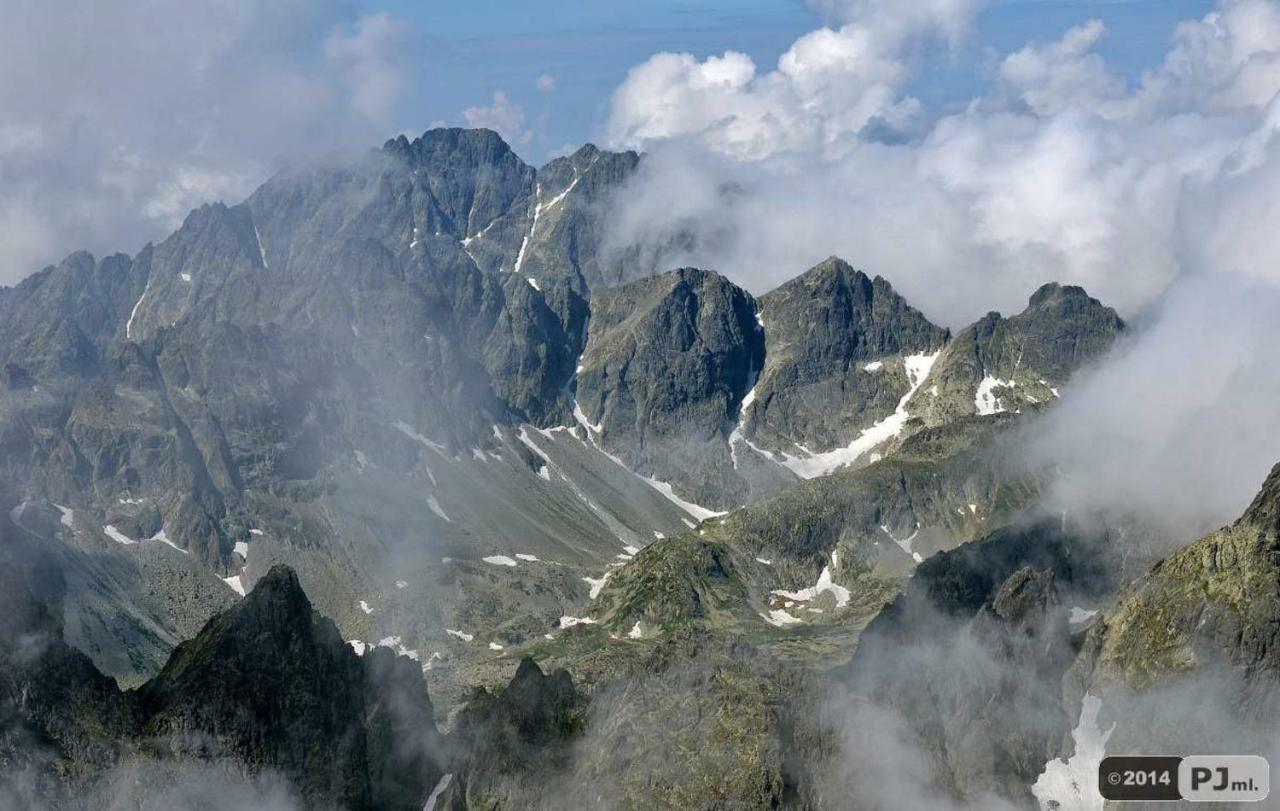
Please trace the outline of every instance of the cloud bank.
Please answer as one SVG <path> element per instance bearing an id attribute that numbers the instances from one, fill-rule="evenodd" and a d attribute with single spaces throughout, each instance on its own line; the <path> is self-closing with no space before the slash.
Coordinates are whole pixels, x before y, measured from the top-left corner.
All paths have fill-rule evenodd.
<path id="1" fill-rule="evenodd" d="M 1133 82 L 1118 76 L 1096 50 L 1107 31 L 1095 20 L 994 59 L 986 90 L 958 111 L 932 112 L 907 93 L 920 47 L 962 44 L 978 3 L 955 0 L 908 4 L 861 0 L 814 0 L 830 25 L 800 37 L 770 71 L 734 52 L 701 60 L 683 54 L 659 54 L 633 69 L 612 98 L 606 133 L 610 146 L 645 149 L 650 156 L 619 208 L 611 245 L 657 252 L 660 264 L 714 266 L 759 293 L 834 253 L 886 278 L 933 319 L 957 328 L 991 309 L 1014 313 L 1047 280 L 1081 285 L 1136 323 L 1139 335 L 1052 417 L 1052 443 L 1038 450 L 1063 467 L 1063 501 L 1120 508 L 1136 500 L 1150 514 L 1178 515 L 1197 527 L 1235 517 L 1280 455 L 1272 381 L 1280 378 L 1280 365 L 1266 348 L 1279 338 L 1267 305 L 1280 293 L 1280 75 L 1280 0 L 1221 0 L 1210 14 L 1178 25 L 1164 59 Z"/>
<path id="2" fill-rule="evenodd" d="M 144 241 L 165 236 L 193 206 L 212 200 L 245 197 L 285 157 L 312 156 L 356 144 L 366 146 L 386 136 L 404 86 L 408 38 L 404 24 L 388 14 L 359 16 L 342 0 L 199 0 L 158 10 L 151 4 L 82 0 L 22 1 L 7 5 L 0 35 L 0 213 L 0 283 L 12 283 L 79 246 L 100 252 L 138 249 Z"/>

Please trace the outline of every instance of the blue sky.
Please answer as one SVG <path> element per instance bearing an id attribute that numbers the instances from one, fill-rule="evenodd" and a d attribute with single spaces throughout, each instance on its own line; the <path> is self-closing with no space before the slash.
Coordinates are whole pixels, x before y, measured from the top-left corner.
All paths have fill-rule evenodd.
<path id="1" fill-rule="evenodd" d="M 529 126 L 539 134 L 519 152 L 536 163 L 564 147 L 599 137 L 609 95 L 632 67 L 659 51 L 689 52 L 701 58 L 731 49 L 750 54 L 761 67 L 770 67 L 797 37 L 822 23 L 800 0 L 706 0 L 683 3 L 665 0 L 631 4 L 596 0 L 542 0 L 536 3 L 493 0 L 447 3 L 436 0 L 362 0 L 362 12 L 389 11 L 411 23 L 420 75 L 413 77 L 400 120 L 404 130 L 419 131 L 435 123 L 463 124 L 462 109 L 489 104 L 496 90 L 524 109 Z M 1102 19 L 1110 32 L 1100 50 L 1114 69 L 1132 78 L 1161 58 L 1178 21 L 1202 17 L 1212 6 L 1209 0 L 1018 0 L 993 3 L 982 15 L 971 41 L 957 54 L 935 54 L 921 72 L 912 92 L 935 108 L 964 102 L 982 85 L 988 49 L 1007 54 L 1030 41 L 1053 40 L 1069 27 L 1092 18 Z M 555 92 L 540 93 L 534 83 L 544 72 L 556 78 Z"/>

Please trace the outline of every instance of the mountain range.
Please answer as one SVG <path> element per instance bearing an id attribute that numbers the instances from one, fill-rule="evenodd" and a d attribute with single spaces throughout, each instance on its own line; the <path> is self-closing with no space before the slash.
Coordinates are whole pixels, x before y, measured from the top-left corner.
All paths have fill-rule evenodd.
<path id="1" fill-rule="evenodd" d="M 47 807 L 184 807 L 196 796 L 310 808 L 761 808 L 920 807 L 1027 807 L 1069 795 L 1093 701 L 1115 714 L 1115 745 L 1141 748 L 1150 723 L 1141 702 L 1205 667 L 1242 671 L 1233 711 L 1265 702 L 1273 675 L 1275 476 L 1240 522 L 1161 561 L 1128 540 L 1150 530 L 1047 514 L 1043 499 L 1054 472 L 1025 453 L 1025 442 L 1079 374 L 1127 339 L 1126 322 L 1081 288 L 1045 281 L 1018 314 L 991 313 L 957 331 L 932 323 L 885 280 L 833 257 L 758 296 L 711 269 L 664 267 L 667 246 L 619 246 L 610 214 L 645 158 L 586 147 L 537 169 L 527 165 L 492 131 L 443 129 L 393 141 L 353 162 L 285 169 L 240 204 L 198 208 L 172 235 L 130 257 L 76 254 L 0 292 L 0 490 L 6 509 L 0 645 L 0 797 Z M 886 717 L 895 746 L 910 749 L 918 802 L 871 792 Z"/>

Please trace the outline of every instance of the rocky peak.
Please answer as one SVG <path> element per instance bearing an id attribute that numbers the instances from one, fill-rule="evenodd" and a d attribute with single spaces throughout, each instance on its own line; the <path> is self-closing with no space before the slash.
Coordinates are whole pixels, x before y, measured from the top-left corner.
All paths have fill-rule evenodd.
<path id="1" fill-rule="evenodd" d="M 723 491 L 705 487 L 709 478 L 697 475 L 698 468 L 729 461 L 725 440 L 764 356 L 764 335 L 756 322 L 756 305 L 751 295 L 715 272 L 683 267 L 669 273 L 594 293 L 588 343 L 580 362 L 575 396 L 594 440 L 622 458 L 636 471 L 668 481 L 700 503 L 724 504 Z"/>
<path id="2" fill-rule="evenodd" d="M 1021 625 L 1030 618 L 1041 616 L 1057 602 L 1054 571 L 1047 569 L 1041 571 L 1027 565 L 1009 576 L 997 591 L 990 603 L 990 611 L 997 617 L 1013 625 Z"/>
<path id="3" fill-rule="evenodd" d="M 399 775 L 385 771 L 386 761 L 375 762 L 370 756 L 371 739 L 385 752 L 393 751 L 404 734 L 434 736 L 430 706 L 416 665 L 408 663 L 416 684 L 392 662 L 373 662 L 368 668 L 340 636 L 334 623 L 314 612 L 294 571 L 275 565 L 239 604 L 214 618 L 194 639 L 180 645 L 159 675 L 139 691 L 147 718 L 142 732 L 159 740 L 171 756 L 187 756 L 193 740 L 199 748 L 239 759 L 257 768 L 278 769 L 298 786 L 309 804 L 337 803 L 350 808 L 416 807 L 429 781 L 439 774 L 428 755 L 428 744 L 409 749 L 403 764 L 416 769 Z M 400 720 L 386 717 L 388 713 L 402 713 Z"/>
<path id="4" fill-rule="evenodd" d="M 1280 465 L 1276 465 L 1271 471 L 1256 496 L 1237 523 L 1251 526 L 1272 538 L 1280 538 Z"/>
<path id="5" fill-rule="evenodd" d="M 931 375 L 929 388 L 914 395 L 913 408 L 930 425 L 942 424 L 959 416 L 1033 410 L 1053 401 L 1074 372 L 1105 353 L 1125 331 L 1125 324 L 1113 310 L 1087 294 L 1082 288 L 1049 283 L 1036 290 L 1023 311 L 1009 318 L 992 311 L 958 333 L 939 359 Z"/>
<path id="6" fill-rule="evenodd" d="M 846 446 L 864 429 L 892 413 L 913 384 L 904 366 L 904 357 L 938 350 L 947 340 L 947 331 L 932 324 L 880 277 L 871 278 L 835 256 L 760 298 L 760 310 L 768 341 L 768 357 L 756 388 L 756 395 L 744 418 L 746 432 L 758 445 L 794 453 L 798 444 L 818 452 Z"/>

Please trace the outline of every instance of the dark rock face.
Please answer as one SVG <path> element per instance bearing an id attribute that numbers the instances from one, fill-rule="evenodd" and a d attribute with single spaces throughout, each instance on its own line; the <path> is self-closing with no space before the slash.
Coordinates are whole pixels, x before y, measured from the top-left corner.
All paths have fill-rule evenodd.
<path id="1" fill-rule="evenodd" d="M 590 333 L 577 378 L 577 400 L 594 438 L 638 472 L 677 484 L 679 491 L 715 506 L 726 502 L 722 489 L 708 483 L 708 471 L 729 462 L 727 439 L 741 403 L 764 357 L 764 337 L 756 322 L 755 304 L 750 295 L 714 272 L 684 269 L 617 288 L 600 291 L 593 297 Z"/>
<path id="2" fill-rule="evenodd" d="M 569 762 L 572 743 L 582 728 L 585 702 L 578 696 L 569 673 L 560 669 L 547 676 L 532 658 L 525 656 L 508 686 L 496 695 L 479 688 L 459 717 L 455 756 L 453 763 L 455 778 L 438 807 L 488 808 L 493 807 L 520 807 L 539 794 Z"/>
<path id="3" fill-rule="evenodd" d="M 11 782 L 25 776 L 51 793 L 60 791 L 60 774 L 79 778 L 111 765 L 128 747 L 137 719 L 136 702 L 95 669 L 88 657 L 62 642 L 60 625 L 41 599 L 35 596 L 21 570 L 10 562 L 4 549 L 0 553 L 6 564 L 0 571 L 0 799 Z M 56 593 L 60 586 L 55 579 L 48 586 Z"/>
<path id="4" fill-rule="evenodd" d="M 180 645 L 161 674 L 135 693 L 123 693 L 83 655 L 62 643 L 60 629 L 13 568 L 5 570 L 4 621 L 0 631 L 0 756 L 11 762 L 24 753 L 47 753 L 60 776 L 46 775 L 50 784 L 77 796 L 91 796 L 93 781 L 132 752 L 163 763 L 231 763 L 250 772 L 282 773 L 311 807 L 420 809 L 428 790 L 442 774 L 443 750 L 418 664 L 382 649 L 362 660 L 342 640 L 333 624 L 314 613 L 293 572 L 278 566 L 236 607 L 215 617 L 196 638 Z"/>
<path id="5" fill-rule="evenodd" d="M 543 287 L 565 285 L 582 294 L 603 287 L 623 284 L 664 269 L 640 261 L 634 256 L 610 250 L 606 244 L 612 200 L 639 166 L 640 157 L 634 152 L 616 153 L 603 151 L 587 144 L 570 156 L 556 159 L 539 170 L 539 179 L 534 208 L 537 213 L 537 223 L 530 222 L 527 242 L 520 264 L 520 273 L 537 280 Z"/>
<path id="6" fill-rule="evenodd" d="M 1021 805 L 1035 805 L 1030 788 L 1073 724 L 1060 696 L 1062 679 L 1075 657 L 1065 611 L 1059 603 L 1056 568 L 1070 581 L 1093 582 L 1092 574 L 1073 563 L 1073 538 L 1045 523 L 1005 532 L 933 558 L 920 567 L 907 590 L 866 629 L 851 665 L 851 690 L 908 729 L 911 743 L 925 756 L 931 792 L 972 802 L 993 796 Z"/>
<path id="7" fill-rule="evenodd" d="M 1280 529 L 1276 523 L 1280 510 L 1280 469 L 1273 470 L 1256 498 L 1236 523 L 1191 544 L 1156 564 L 1149 573 L 1128 586 L 1097 630 L 1097 649 L 1088 662 L 1098 689 L 1145 689 L 1217 669 L 1230 670 L 1240 687 L 1280 684 Z"/>
<path id="8" fill-rule="evenodd" d="M 179 646 L 162 672 L 138 694 L 146 717 L 141 733 L 178 755 L 210 753 L 285 773 L 310 803 L 337 802 L 352 808 L 415 807 L 439 773 L 430 757 L 438 742 L 429 701 L 415 664 L 398 665 L 390 651 L 376 652 L 365 662 L 343 641 L 333 623 L 314 613 L 293 571 L 278 566 L 261 579 L 247 599 L 216 618 L 194 639 Z M 407 736 L 404 749 L 398 750 L 400 736 Z"/>
<path id="9" fill-rule="evenodd" d="M 490 440 L 493 424 L 525 419 L 543 427 L 570 421 L 568 385 L 585 339 L 589 271 L 537 286 L 511 270 L 532 226 L 539 176 L 490 131 L 434 130 L 415 141 L 400 138 L 355 165 L 282 172 L 239 206 L 208 205 L 192 213 L 176 233 L 135 256 L 95 260 L 80 253 L 0 294 L 0 354 L 10 395 L 0 400 L 6 473 L 59 503 L 95 508 L 130 537 L 150 537 L 161 530 L 220 574 L 234 573 L 233 544 L 244 539 L 251 493 L 312 502 L 331 486 L 325 471 L 354 447 L 388 445 L 376 435 L 399 422 L 451 449 L 473 447 Z M 603 215 L 596 207 L 635 165 L 635 158 L 585 150 L 568 163 L 547 169 L 549 189 L 578 171 L 578 183 L 558 203 L 577 218 L 534 239 L 548 263 L 572 254 L 578 268 L 594 267 Z"/>
<path id="10" fill-rule="evenodd" d="M 1088 629 L 1064 689 L 1069 708 L 1084 720 L 1081 697 L 1087 695 L 1099 702 L 1097 727 L 1108 732 L 1106 754 L 1120 756 L 1161 749 L 1171 751 L 1245 751 L 1273 758 L 1279 755 L 1274 725 L 1280 705 L 1280 551 L 1276 517 L 1280 512 L 1280 467 L 1275 468 L 1255 499 L 1238 521 L 1188 545 L 1155 564 L 1148 573 L 1121 588 L 1111 608 Z"/>
<path id="11" fill-rule="evenodd" d="M 848 445 L 863 429 L 892 412 L 910 387 L 900 356 L 931 353 L 942 347 L 950 336 L 913 308 L 881 277 L 871 278 L 834 257 L 760 298 L 760 309 L 768 338 L 769 355 L 757 383 L 754 401 L 743 416 L 748 438 L 769 449 L 794 451 L 797 443 L 819 452 Z"/>
<path id="12" fill-rule="evenodd" d="M 107 346 L 145 284 L 152 254 L 146 249 L 134 259 L 119 254 L 97 261 L 85 252 L 74 253 L 56 267 L 50 267 L 30 277 L 14 288 L 0 290 L 0 360 L 4 365 L 11 388 L 28 388 L 37 382 L 64 376 L 82 378 L 100 372 L 107 359 Z"/>
<path id="13" fill-rule="evenodd" d="M 1104 354 L 1124 332 L 1125 326 L 1115 311 L 1087 295 L 1082 288 L 1048 283 L 1032 295 L 1027 309 L 1010 319 L 993 312 L 958 333 L 936 363 L 927 388 L 915 394 L 912 404 L 929 424 L 938 424 L 965 414 L 1016 411 L 1038 407 L 1057 398 L 1057 391 L 1075 371 Z"/>

